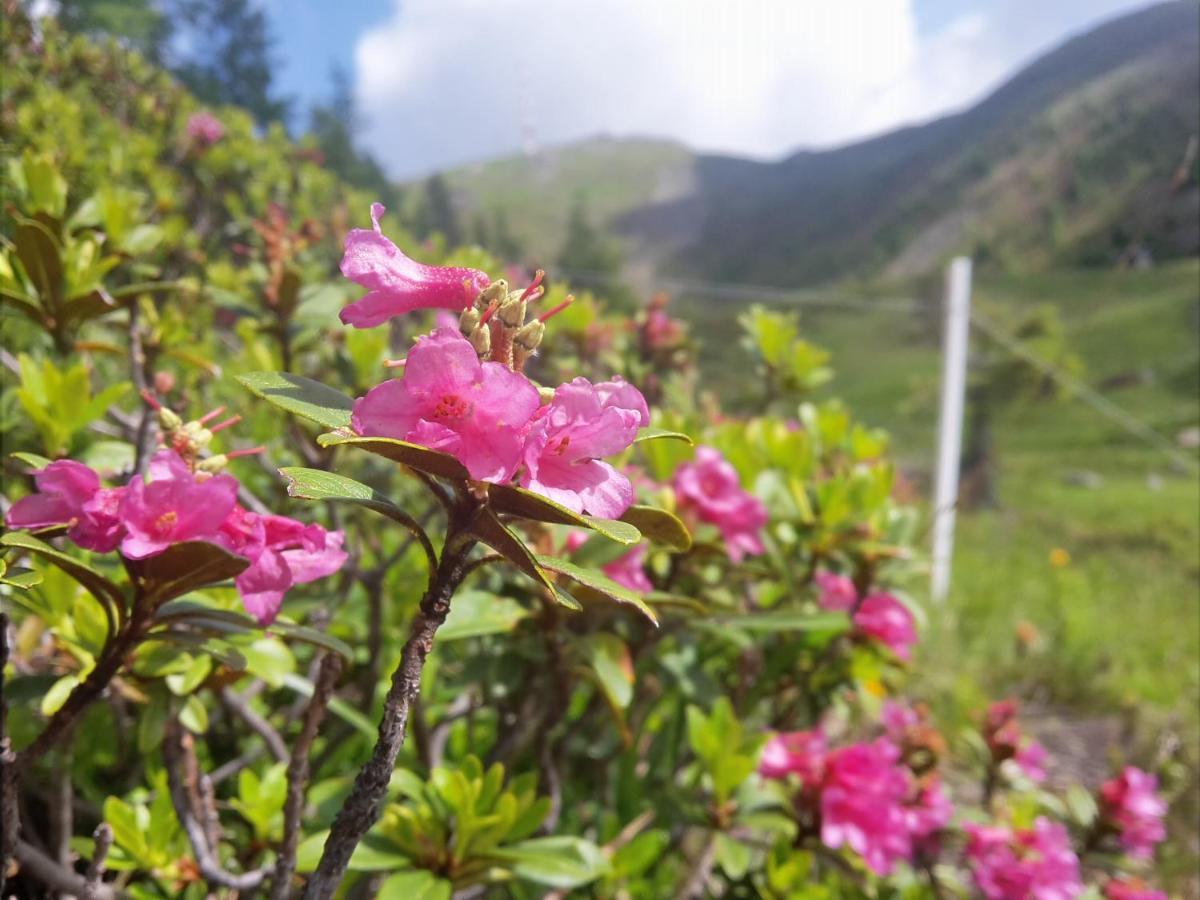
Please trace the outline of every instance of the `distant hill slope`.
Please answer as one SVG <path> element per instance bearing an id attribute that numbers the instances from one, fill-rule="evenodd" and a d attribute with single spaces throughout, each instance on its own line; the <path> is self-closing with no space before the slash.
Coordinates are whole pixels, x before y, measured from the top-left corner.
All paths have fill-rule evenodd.
<path id="1" fill-rule="evenodd" d="M 1055 265 L 1108 265 L 1138 247 L 1161 259 L 1200 253 L 1200 179 L 1195 150 L 1200 104 L 1200 9 L 1193 0 L 1175 0 L 1118 18 L 1070 40 L 1029 65 L 983 101 L 963 112 L 834 150 L 799 152 L 772 164 L 718 156 L 693 156 L 677 145 L 653 141 L 590 140 L 530 158 L 509 159 L 458 170 L 448 176 L 463 211 L 502 209 L 531 252 L 542 259 L 553 259 L 571 203 L 582 195 L 596 224 L 615 227 L 638 263 L 724 280 L 791 285 L 820 283 L 849 276 L 900 278 L 931 270 L 955 252 L 971 252 L 982 265 L 1004 270 L 1036 270 Z"/>

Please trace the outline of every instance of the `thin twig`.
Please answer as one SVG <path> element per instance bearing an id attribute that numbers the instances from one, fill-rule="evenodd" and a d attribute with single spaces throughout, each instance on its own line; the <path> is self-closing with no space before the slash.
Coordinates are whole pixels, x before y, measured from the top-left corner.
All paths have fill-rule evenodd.
<path id="1" fill-rule="evenodd" d="M 287 747 L 277 730 L 262 716 L 253 709 L 247 699 L 226 685 L 220 692 L 221 701 L 244 722 L 250 729 L 261 737 L 273 757 L 279 762 L 286 762 L 290 759 Z"/>
<path id="2" fill-rule="evenodd" d="M 464 575 L 467 556 L 474 544 L 472 539 L 460 537 L 452 522 L 441 560 L 417 611 L 385 701 L 377 742 L 372 757 L 361 769 L 351 792 L 334 820 L 317 869 L 311 877 L 304 896 L 308 900 L 329 900 L 343 878 L 352 853 L 364 835 L 378 819 L 399 751 L 404 741 L 410 707 L 419 690 L 425 660 L 432 650 L 435 633 L 449 613 L 451 597 Z"/>
<path id="3" fill-rule="evenodd" d="M 301 731 L 294 744 L 287 771 L 288 789 L 284 807 L 284 833 L 274 873 L 271 894 L 272 900 L 284 900 L 288 895 L 291 881 L 295 871 L 305 790 L 309 777 L 309 752 L 323 718 L 342 665 L 341 657 L 336 654 L 327 654 L 321 660 L 311 700 L 306 710 Z"/>
<path id="4" fill-rule="evenodd" d="M 207 813 L 200 812 L 202 819 L 197 817 L 196 807 L 202 804 L 199 784 L 188 785 L 184 780 L 185 774 L 196 769 L 193 749 L 190 739 L 176 719 L 168 722 L 163 742 L 163 751 L 168 779 L 168 785 L 173 807 L 187 837 L 201 875 L 212 887 L 222 887 L 239 891 L 251 891 L 260 886 L 269 871 L 262 868 L 237 875 L 223 869 L 209 840 L 210 827 Z"/>
<path id="5" fill-rule="evenodd" d="M 94 851 L 86 875 L 84 889 L 81 893 L 81 900 L 99 900 L 105 861 L 113 842 L 113 831 L 107 822 L 101 822 L 93 832 L 94 844 Z"/>
<path id="6" fill-rule="evenodd" d="M 85 878 L 77 873 L 64 867 L 40 850 L 25 841 L 17 840 L 15 847 L 15 857 L 19 864 L 21 873 L 57 891 L 77 896 L 83 895 L 88 888 Z M 125 895 L 106 884 L 100 883 L 95 886 L 95 900 L 114 900 Z"/>

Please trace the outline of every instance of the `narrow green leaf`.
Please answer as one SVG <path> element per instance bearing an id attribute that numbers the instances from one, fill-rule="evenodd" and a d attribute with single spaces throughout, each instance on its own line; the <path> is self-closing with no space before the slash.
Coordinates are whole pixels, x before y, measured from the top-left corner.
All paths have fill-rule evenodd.
<path id="1" fill-rule="evenodd" d="M 290 639 L 297 640 L 327 649 L 338 654 L 348 661 L 354 660 L 354 651 L 350 646 L 340 639 L 321 631 L 308 627 L 277 620 L 267 627 L 269 631 Z"/>
<path id="2" fill-rule="evenodd" d="M 346 702 L 335 697 L 329 702 L 329 710 L 364 735 L 372 739 L 377 738 L 377 726 Z M 307 679 L 295 673 L 285 673 L 280 680 L 283 685 L 311 699 L 314 689 L 313 684 Z"/>
<path id="3" fill-rule="evenodd" d="M 14 458 L 30 466 L 31 468 L 39 470 L 49 465 L 52 460 L 37 454 L 25 452 L 14 452 L 9 455 Z"/>
<path id="4" fill-rule="evenodd" d="M 642 536 L 635 526 L 627 522 L 581 515 L 532 491 L 511 485 L 494 484 L 489 486 L 489 505 L 499 513 L 554 524 L 570 525 L 590 529 L 616 542 L 627 545 L 636 544 Z"/>
<path id="5" fill-rule="evenodd" d="M 452 895 L 453 887 L 451 883 L 436 876 L 428 870 L 416 870 L 408 872 L 401 872 L 390 876 L 380 886 L 377 900 L 449 900 Z"/>
<path id="6" fill-rule="evenodd" d="M 124 593 L 116 585 L 90 566 L 25 533 L 15 531 L 4 534 L 0 539 L 0 545 L 24 550 L 43 558 L 68 574 L 100 601 L 114 609 L 123 608 L 125 603 Z"/>
<path id="7" fill-rule="evenodd" d="M 782 610 L 743 615 L 724 617 L 719 620 L 720 625 L 738 628 L 749 631 L 772 632 L 805 631 L 819 631 L 842 632 L 848 630 L 850 626 L 849 618 L 841 613 L 826 613 L 810 614 L 788 610 Z"/>
<path id="8" fill-rule="evenodd" d="M 666 545 L 683 552 L 689 550 L 692 544 L 691 534 L 681 520 L 673 514 L 661 509 L 644 505 L 633 505 L 621 516 L 621 521 L 634 526 L 647 538 L 654 542 Z"/>
<path id="9" fill-rule="evenodd" d="M 634 443 L 639 443 L 656 440 L 674 440 L 681 441 L 690 445 L 694 445 L 693 439 L 684 433 L 656 428 L 643 428 L 637 437 L 635 438 Z"/>
<path id="10" fill-rule="evenodd" d="M 424 532 L 419 523 L 410 515 L 370 487 L 352 479 L 333 473 L 302 467 L 285 467 L 278 470 L 288 481 L 287 489 L 289 497 L 312 500 L 327 500 L 353 503 L 380 513 L 396 521 L 415 534 Z"/>
<path id="11" fill-rule="evenodd" d="M 316 381 L 286 372 L 254 372 L 237 376 L 239 381 L 252 392 L 272 404 L 289 412 L 329 428 L 349 427 L 354 400 Z"/>
<path id="12" fill-rule="evenodd" d="M 471 525 L 471 532 L 476 538 L 490 547 L 523 572 L 550 591 L 554 591 L 554 585 L 539 565 L 536 557 L 516 534 L 504 525 L 490 508 L 485 507 L 479 511 Z"/>
<path id="13" fill-rule="evenodd" d="M 465 467 L 453 456 L 418 445 L 395 439 L 380 437 L 367 437 L 346 433 L 327 433 L 318 436 L 317 442 L 321 447 L 342 446 L 354 446 L 417 470 L 436 476 L 458 480 L 468 480 L 470 476 Z"/>
<path id="14" fill-rule="evenodd" d="M 657 626 L 658 619 L 651 607 L 645 602 L 640 594 L 621 585 L 599 572 L 582 568 L 568 561 L 554 557 L 538 555 L 535 560 L 544 569 L 560 574 L 612 600 L 635 607 Z"/>

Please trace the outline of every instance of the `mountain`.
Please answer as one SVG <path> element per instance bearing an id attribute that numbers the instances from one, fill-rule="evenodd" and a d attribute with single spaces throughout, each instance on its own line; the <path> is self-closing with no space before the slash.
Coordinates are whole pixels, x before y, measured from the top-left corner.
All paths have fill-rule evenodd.
<path id="1" fill-rule="evenodd" d="M 932 270 L 956 252 L 971 253 L 980 265 L 1008 271 L 1031 271 L 1059 265 L 1110 265 L 1131 254 L 1163 259 L 1200 253 L 1200 174 L 1196 154 L 1200 92 L 1200 10 L 1194 0 L 1175 0 L 1117 18 L 1068 41 L 1030 64 L 985 99 L 964 112 L 832 150 L 798 152 L 774 163 L 689 153 L 678 145 L 649 141 L 591 140 L 536 156 L 502 160 L 448 173 L 448 179 L 464 212 L 503 210 L 515 229 L 520 221 L 527 249 L 543 261 L 554 258 L 570 206 L 581 197 L 596 225 L 613 227 L 635 259 L 668 271 L 717 279 L 794 286 L 854 277 L 904 278 Z"/>

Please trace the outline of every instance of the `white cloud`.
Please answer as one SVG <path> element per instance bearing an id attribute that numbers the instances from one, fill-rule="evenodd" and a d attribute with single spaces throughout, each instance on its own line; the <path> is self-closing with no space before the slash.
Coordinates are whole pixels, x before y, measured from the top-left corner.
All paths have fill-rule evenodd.
<path id="1" fill-rule="evenodd" d="M 797 147 L 837 144 L 952 109 L 974 99 L 1031 54 L 1097 14 L 1131 4 L 1130 0 L 1002 0 L 954 21 L 933 35 L 919 36 L 911 0 L 472 0 L 397 0 L 390 22 L 364 33 L 355 49 L 357 99 L 367 121 L 366 144 L 395 175 L 408 175 L 516 151 L 528 126 L 543 144 L 600 134 L 670 136 L 695 148 L 758 156 L 777 156 Z"/>

